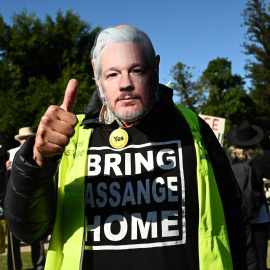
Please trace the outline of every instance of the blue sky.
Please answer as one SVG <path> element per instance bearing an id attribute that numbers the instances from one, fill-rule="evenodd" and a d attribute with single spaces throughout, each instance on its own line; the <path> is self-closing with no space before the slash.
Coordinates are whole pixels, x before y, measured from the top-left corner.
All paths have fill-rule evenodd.
<path id="1" fill-rule="evenodd" d="M 241 27 L 243 20 L 241 14 L 246 6 L 246 0 L 138 0 L 134 1 L 124 0 L 78 0 L 74 1 L 70 0 L 0 0 L 0 13 L 7 24 L 11 24 L 11 17 L 13 13 L 21 13 L 24 8 L 29 12 L 35 12 L 38 17 L 44 19 L 47 14 L 55 19 L 57 11 L 61 11 L 65 13 L 68 9 L 72 8 L 74 12 L 81 16 L 81 19 L 91 23 L 92 27 L 101 26 L 102 28 L 124 24 L 134 25 L 147 33 L 150 37 L 154 45 L 157 54 L 161 55 L 160 72 L 160 82 L 165 84 L 172 79 L 169 74 L 171 69 L 176 63 L 180 61 L 188 66 L 196 68 L 194 70 L 195 78 L 201 74 L 207 67 L 208 63 L 218 57 L 225 57 L 232 62 L 232 72 L 245 77 L 244 65 L 247 57 L 243 52 L 244 35 L 246 31 L 246 27 Z M 267 5 L 270 0 L 266 1 Z"/>

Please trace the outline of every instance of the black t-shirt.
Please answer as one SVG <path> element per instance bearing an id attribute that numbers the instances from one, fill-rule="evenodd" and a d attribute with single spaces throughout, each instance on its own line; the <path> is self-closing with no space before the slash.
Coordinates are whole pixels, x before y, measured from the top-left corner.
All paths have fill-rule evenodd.
<path id="1" fill-rule="evenodd" d="M 91 137 L 90 146 L 88 153 L 87 175 L 85 179 L 85 222 L 86 226 L 85 245 L 83 260 L 83 269 L 107 270 L 148 269 L 199 269 L 198 262 L 198 205 L 196 175 L 196 161 L 194 144 L 189 127 L 179 113 L 172 109 L 161 114 L 153 112 L 138 124 L 126 129 L 129 136 L 128 144 L 123 149 L 113 149 L 109 143 L 109 136 L 114 129 L 109 126 L 101 126 L 95 129 Z"/>

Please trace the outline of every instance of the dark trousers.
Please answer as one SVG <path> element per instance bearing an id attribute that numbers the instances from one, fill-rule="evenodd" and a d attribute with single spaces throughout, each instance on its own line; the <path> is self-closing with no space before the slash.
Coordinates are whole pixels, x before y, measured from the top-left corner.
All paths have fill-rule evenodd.
<path id="1" fill-rule="evenodd" d="M 268 269 L 266 264 L 267 260 L 268 239 L 269 231 L 269 223 L 260 223 L 256 224 L 251 224 L 252 231 L 254 236 L 255 243 L 258 254 L 260 270 L 264 270 Z"/>
<path id="2" fill-rule="evenodd" d="M 44 248 L 43 241 L 39 241 L 31 244 L 31 250 L 32 262 L 35 270 L 43 270 L 45 265 L 45 253 Z"/>
<path id="3" fill-rule="evenodd" d="M 43 270 L 45 265 L 45 253 L 44 248 L 43 241 L 39 241 L 31 244 L 31 251 L 32 263 L 34 267 L 35 270 Z M 22 264 L 20 252 L 20 242 L 17 238 L 12 235 L 14 257 L 14 259 L 16 270 L 21 270 L 22 268 Z M 13 265 L 10 237 L 10 233 L 8 230 L 8 243 L 7 258 L 8 270 L 14 270 Z"/>

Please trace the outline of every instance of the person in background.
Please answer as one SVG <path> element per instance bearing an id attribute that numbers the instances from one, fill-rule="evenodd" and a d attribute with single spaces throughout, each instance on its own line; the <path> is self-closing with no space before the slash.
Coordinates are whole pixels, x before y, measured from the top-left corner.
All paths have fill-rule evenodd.
<path id="1" fill-rule="evenodd" d="M 258 204 L 258 216 L 250 220 L 252 229 L 254 236 L 259 258 L 260 270 L 267 270 L 267 254 L 269 230 L 269 222 L 270 222 L 267 204 L 264 188 L 263 178 L 267 178 L 270 179 L 270 152 L 262 149 L 260 143 L 264 136 L 263 130 L 258 126 L 250 124 L 248 120 L 244 120 L 239 122 L 236 126 L 229 131 L 227 135 L 227 140 L 231 145 L 229 148 L 229 158 L 232 164 L 247 162 L 251 167 L 254 173 L 253 176 L 256 189 L 256 193 L 258 190 L 260 195 L 256 197 L 256 204 Z"/>
<path id="2" fill-rule="evenodd" d="M 156 55 L 153 45 L 146 33 L 132 26 L 122 25 L 105 29 L 98 35 L 92 51 L 92 63 L 97 87 L 83 113 L 77 116 L 72 113 L 78 90 L 78 83 L 75 79 L 69 80 L 62 106 L 50 106 L 42 118 L 35 138 L 29 138 L 15 157 L 16 170 L 12 171 L 5 202 L 6 220 L 13 233 L 20 239 L 29 242 L 36 241 L 52 232 L 49 248 L 46 259 L 46 269 L 136 270 L 177 270 L 258 269 L 255 248 L 250 238 L 251 231 L 244 210 L 240 191 L 225 153 L 208 124 L 192 111 L 178 107 L 173 102 L 173 90 L 159 83 L 159 70 L 160 56 Z M 58 185 L 54 177 L 58 172 Z M 20 212 L 15 206 L 20 203 Z"/>
<path id="3" fill-rule="evenodd" d="M 8 243 L 7 260 L 8 268 L 9 270 L 14 269 L 14 263 L 15 265 L 15 269 L 18 270 L 22 269 L 22 265 L 20 249 L 21 245 L 19 238 L 18 240 L 8 229 Z M 31 127 L 24 127 L 19 129 L 19 134 L 14 137 L 20 144 L 20 146 L 8 150 L 8 155 L 9 159 L 6 162 L 6 169 L 9 176 L 12 168 L 12 166 L 14 157 L 17 152 L 27 139 L 28 138 L 35 135 Z M 31 244 L 31 256 L 33 265 L 35 270 L 43 270 L 45 265 L 45 253 L 44 248 L 43 241 L 38 241 Z"/>

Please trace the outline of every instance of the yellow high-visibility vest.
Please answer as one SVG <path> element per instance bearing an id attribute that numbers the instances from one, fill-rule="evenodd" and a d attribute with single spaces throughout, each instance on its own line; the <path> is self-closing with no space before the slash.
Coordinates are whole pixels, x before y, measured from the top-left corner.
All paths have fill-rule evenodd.
<path id="1" fill-rule="evenodd" d="M 83 239 L 85 234 L 84 213 L 84 178 L 86 174 L 87 156 L 88 146 L 92 129 L 86 128 L 80 125 L 85 115 L 78 115 L 79 122 L 75 129 L 76 131 L 74 136 L 67 147 L 60 163 L 57 200 L 57 210 L 55 222 L 49 247 L 47 254 L 45 270 L 79 270 L 83 251 Z M 181 113 L 189 125 L 194 141 L 196 151 L 197 167 L 197 179 L 199 210 L 198 241 L 200 266 L 200 270 L 212 270 L 233 269 L 232 261 L 223 207 L 210 160 L 202 139 L 197 115 L 190 110 L 181 108 L 176 106 L 177 110 Z"/>

